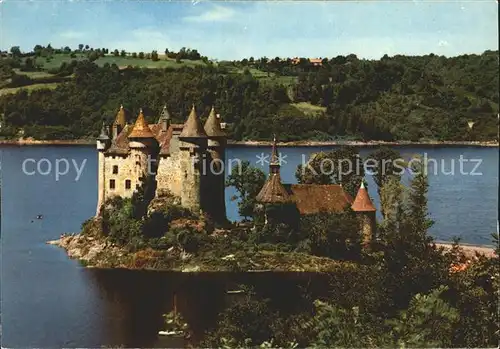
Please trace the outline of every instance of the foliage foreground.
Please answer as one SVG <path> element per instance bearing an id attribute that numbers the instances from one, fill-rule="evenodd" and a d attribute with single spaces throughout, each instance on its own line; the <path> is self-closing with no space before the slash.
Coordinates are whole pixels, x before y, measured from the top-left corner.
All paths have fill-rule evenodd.
<path id="1" fill-rule="evenodd" d="M 145 179 L 142 186 L 130 199 L 112 198 L 105 203 L 102 216 L 85 221 L 81 234 L 62 237 L 58 244 L 67 249 L 70 255 L 93 267 L 166 270 L 187 272 L 220 271 L 244 272 L 253 271 L 312 272 L 326 277 L 328 282 L 302 288 L 292 304 L 278 306 L 276 297 L 269 297 L 248 285 L 240 298 L 222 310 L 217 321 L 194 346 L 226 348 L 239 347 L 325 347 L 497 347 L 499 339 L 498 304 L 500 284 L 498 248 L 492 258 L 484 255 L 467 256 L 457 241 L 447 250 L 437 246 L 426 232 L 433 223 L 428 217 L 427 206 L 428 183 L 424 171 L 416 171 L 408 187 L 402 184 L 398 175 L 391 168 L 376 180 L 382 208 L 383 219 L 378 226 L 378 238 L 369 245 L 363 245 L 353 211 L 334 214 L 323 213 L 290 219 L 290 212 L 283 207 L 269 207 L 267 213 L 274 218 L 264 225 L 261 211 L 252 210 L 255 192 L 264 178 L 258 171 L 243 164 L 248 181 L 234 173 L 229 174 L 228 185 L 236 186 L 241 199 L 240 212 L 252 220 L 246 223 L 216 225 L 208 217 L 195 214 L 182 207 L 176 197 L 168 193 L 153 199 L 150 180 Z M 297 180 L 309 183 L 337 183 L 334 170 L 328 178 L 307 173 Z M 346 188 L 355 188 L 363 178 L 353 176 L 343 180 Z M 382 149 L 373 154 L 374 159 L 394 158 L 398 155 Z M 321 156 L 355 156 L 352 149 L 341 149 L 336 153 Z M 286 293 L 277 298 L 288 299 Z M 498 236 L 494 235 L 495 242 L 498 247 Z"/>

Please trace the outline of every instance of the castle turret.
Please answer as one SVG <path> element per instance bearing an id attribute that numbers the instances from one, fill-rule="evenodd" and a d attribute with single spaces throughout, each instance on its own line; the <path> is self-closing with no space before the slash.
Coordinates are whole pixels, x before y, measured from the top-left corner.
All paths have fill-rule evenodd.
<path id="1" fill-rule="evenodd" d="M 110 146 L 111 142 L 106 125 L 104 122 L 100 134 L 97 139 L 98 161 L 98 200 L 96 213 L 96 217 L 100 215 L 102 206 L 104 202 L 105 194 L 105 185 L 106 181 L 105 174 L 105 157 L 104 153 Z"/>
<path id="2" fill-rule="evenodd" d="M 208 139 L 207 143 L 208 151 L 208 163 L 207 174 L 209 178 L 208 193 L 211 203 L 208 207 L 210 209 L 209 213 L 215 221 L 222 222 L 226 222 L 225 195 L 225 154 L 227 139 L 225 132 L 221 128 L 220 119 L 215 112 L 215 110 L 213 106 L 205 124 L 204 129 Z"/>
<path id="3" fill-rule="evenodd" d="M 288 193 L 283 185 L 281 181 L 280 172 L 280 163 L 278 154 L 276 137 L 274 137 L 269 165 L 269 175 L 267 179 L 259 193 L 256 198 L 258 202 L 271 204 L 288 203 L 291 199 Z"/>
<path id="4" fill-rule="evenodd" d="M 166 132 L 170 126 L 171 122 L 171 117 L 167 109 L 166 105 L 165 105 L 160 116 L 159 123 L 160 123 L 162 132 Z"/>
<path id="5" fill-rule="evenodd" d="M 361 229 L 363 236 L 363 244 L 367 245 L 371 242 L 375 235 L 376 221 L 376 209 L 372 202 L 366 189 L 363 182 L 362 182 L 355 199 L 351 207 L 353 211 L 355 211 L 359 218 Z"/>
<path id="6" fill-rule="evenodd" d="M 125 111 L 123 105 L 121 105 L 113 123 L 112 130 L 112 139 L 116 139 L 116 138 L 120 133 L 122 131 L 126 124 L 126 118 Z"/>
<path id="7" fill-rule="evenodd" d="M 209 198 L 205 193 L 206 183 L 206 170 L 207 172 L 206 159 L 207 135 L 197 115 L 193 104 L 191 111 L 179 136 L 182 161 L 181 162 L 183 177 L 181 189 L 181 204 L 195 212 L 203 211 L 206 212 L 206 207 L 210 205 Z"/>
<path id="8" fill-rule="evenodd" d="M 144 116 L 142 109 L 140 109 L 140 112 L 134 125 L 132 130 L 128 136 L 129 140 L 130 155 L 135 162 L 135 172 L 137 176 L 135 180 L 136 187 L 139 184 L 140 178 L 146 175 L 154 175 L 156 171 L 156 158 L 158 150 L 158 143 L 151 130 Z"/>
<path id="9" fill-rule="evenodd" d="M 269 175 L 267 179 L 259 193 L 256 198 L 257 201 L 262 204 L 284 204 L 289 203 L 292 201 L 290 196 L 281 181 L 280 172 L 280 159 L 278 153 L 277 145 L 276 136 L 274 136 L 270 160 L 269 163 Z M 267 213 L 266 215 L 266 224 L 267 222 Z"/>

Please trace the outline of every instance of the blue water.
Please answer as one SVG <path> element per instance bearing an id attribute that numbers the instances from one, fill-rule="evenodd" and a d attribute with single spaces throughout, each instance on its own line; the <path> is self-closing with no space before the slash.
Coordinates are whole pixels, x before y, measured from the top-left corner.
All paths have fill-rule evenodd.
<path id="1" fill-rule="evenodd" d="M 496 232 L 498 213 L 498 149 L 494 148 L 460 147 L 438 148 L 419 147 L 396 147 L 403 159 L 408 160 L 418 154 L 437 161 L 437 167 L 431 166 L 428 173 L 429 181 L 428 203 L 430 216 L 435 222 L 429 233 L 438 240 L 449 241 L 455 236 L 460 237 L 462 242 L 474 244 L 491 244 L 491 233 Z M 298 165 L 306 161 L 313 153 L 331 150 L 335 147 L 296 147 L 296 148 L 280 148 L 284 162 L 281 171 L 282 180 L 286 183 L 296 183 L 295 172 Z M 238 159 L 250 161 L 252 165 L 257 167 L 268 173 L 267 164 L 257 163 L 259 156 L 269 154 L 270 148 L 237 147 L 228 149 L 227 154 L 227 159 Z M 227 212 L 229 218 L 235 220 L 240 218 L 236 204 L 229 199 L 236 194 L 234 188 L 228 188 L 226 192 Z M 376 206 L 380 208 L 376 185 L 371 176 L 367 175 L 368 188 L 370 195 Z M 360 155 L 365 158 L 374 150 L 369 148 L 360 148 Z M 461 174 L 459 161 L 461 154 L 464 160 L 462 171 L 465 175 Z M 407 171 L 403 177 L 403 183 L 408 183 L 410 176 Z M 449 174 L 453 163 L 455 167 L 454 175 Z M 478 168 L 474 169 L 480 160 Z"/>
<path id="2" fill-rule="evenodd" d="M 139 341 L 152 311 L 161 320 L 155 304 L 145 304 L 149 298 L 161 299 L 170 286 L 164 285 L 156 294 L 157 281 L 134 281 L 129 277 L 122 279 L 119 287 L 98 276 L 95 271 L 81 267 L 76 261 L 69 260 L 63 250 L 46 244 L 46 240 L 57 239 L 63 232 L 78 232 L 82 222 L 95 214 L 97 195 L 97 156 L 94 147 L 8 147 L 0 149 L 2 184 L 1 198 L 2 286 L 2 347 L 95 347 L 124 344 L 129 346 L 154 345 L 149 341 Z M 463 242 L 477 244 L 491 244 L 490 234 L 496 230 L 498 199 L 498 150 L 494 148 L 459 147 L 455 148 L 408 148 L 398 148 L 406 157 L 425 152 L 431 157 L 444 162 L 447 170 L 454 159 L 457 167 L 459 157 L 482 160 L 477 176 L 434 174 L 429 174 L 429 212 L 435 224 L 429 232 L 439 240 L 449 240 L 454 236 L 460 236 Z M 30 176 L 22 173 L 22 162 L 29 158 L 36 160 L 47 159 L 54 167 L 56 159 L 73 160 L 79 166 L 86 160 L 79 180 L 72 162 L 67 174 L 56 180 L 54 173 L 47 175 L 36 173 Z M 330 148 L 281 148 L 287 162 L 282 168 L 283 182 L 294 183 L 296 166 L 311 153 Z M 258 167 L 256 155 L 269 153 L 269 148 L 239 148 L 228 148 L 227 158 L 247 160 Z M 238 220 L 236 202 L 229 199 L 236 193 L 230 187 L 226 192 L 228 218 Z M 369 193 L 378 207 L 376 186 L 368 176 Z M 464 172 L 470 172 L 474 164 L 465 165 Z M 362 149 L 361 156 L 369 153 L 370 149 Z M 35 219 L 37 215 L 44 215 L 42 220 Z M 46 171 L 46 161 L 40 169 Z M 33 165 L 29 163 L 28 170 L 33 171 Z M 267 166 L 260 167 L 267 173 Z"/>

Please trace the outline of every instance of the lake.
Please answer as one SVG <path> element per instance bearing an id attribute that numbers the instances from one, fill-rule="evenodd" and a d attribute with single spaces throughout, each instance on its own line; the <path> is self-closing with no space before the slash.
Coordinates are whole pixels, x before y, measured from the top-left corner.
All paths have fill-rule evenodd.
<path id="1" fill-rule="evenodd" d="M 148 346 L 159 346 L 155 334 L 161 326 L 161 314 L 171 309 L 173 294 L 178 294 L 179 308 L 190 324 L 200 334 L 227 300 L 220 296 L 227 287 L 229 278 L 203 280 L 164 273 L 101 271 L 82 268 L 78 262 L 68 259 L 64 251 L 45 242 L 59 237 L 62 232 L 78 232 L 83 221 L 95 214 L 97 195 L 97 156 L 94 147 L 0 147 L 2 197 L 1 220 L 2 260 L 2 347 L 99 347 L 103 345 Z M 498 149 L 471 147 L 399 147 L 400 151 L 406 159 L 415 154 L 427 153 L 428 158 L 436 159 L 440 168 L 442 163 L 445 171 L 429 172 L 429 212 L 435 223 L 430 232 L 436 239 L 448 241 L 454 236 L 460 236 L 463 242 L 474 244 L 491 244 L 490 234 L 496 230 L 498 199 Z M 283 182 L 295 182 L 294 172 L 298 164 L 312 153 L 333 147 L 281 148 L 285 163 L 282 167 Z M 41 172 L 45 172 L 49 163 L 54 167 L 57 159 L 68 159 L 70 166 L 67 174 L 61 176 L 23 173 L 22 164 L 25 159 L 32 159 L 40 163 Z M 226 158 L 247 160 L 267 173 L 267 164 L 261 167 L 256 156 L 269 153 L 269 148 L 234 147 L 227 150 Z M 230 187 L 226 190 L 227 214 L 231 220 L 239 219 L 236 202 L 230 199 L 236 193 Z M 476 165 L 471 161 L 464 164 L 464 175 L 458 172 L 459 158 L 482 160 L 474 175 L 470 174 Z M 376 188 L 371 177 L 367 176 L 369 192 L 378 207 Z M 372 149 L 362 148 L 361 155 L 366 156 Z M 455 175 L 447 174 L 455 162 Z M 36 215 L 43 215 L 43 220 L 36 219 Z M 277 279 L 281 281 L 289 277 L 284 276 Z"/>

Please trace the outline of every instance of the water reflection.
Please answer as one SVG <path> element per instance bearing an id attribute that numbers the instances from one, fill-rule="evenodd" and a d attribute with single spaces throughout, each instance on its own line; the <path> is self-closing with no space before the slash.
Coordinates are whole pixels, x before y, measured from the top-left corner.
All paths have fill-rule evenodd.
<path id="1" fill-rule="evenodd" d="M 215 326 L 218 314 L 231 303 L 245 297 L 245 293 L 228 294 L 227 291 L 236 289 L 238 285 L 250 285 L 261 297 L 270 298 L 272 306 L 285 314 L 305 307 L 302 297 L 303 292 L 311 292 L 314 298 L 323 296 L 328 277 L 324 274 L 292 273 L 203 273 L 195 274 L 91 269 L 90 273 L 105 307 L 101 321 L 101 325 L 106 331 L 100 345 L 132 347 L 179 347 L 183 341 L 178 339 L 157 336 L 158 332 L 164 328 L 162 315 L 174 310 L 174 301 L 176 308 L 188 324 L 192 331 L 191 344 L 197 344 L 202 338 L 204 333 Z"/>

